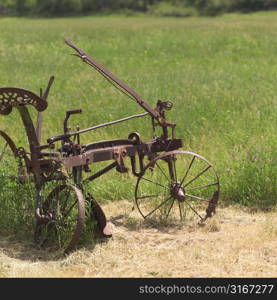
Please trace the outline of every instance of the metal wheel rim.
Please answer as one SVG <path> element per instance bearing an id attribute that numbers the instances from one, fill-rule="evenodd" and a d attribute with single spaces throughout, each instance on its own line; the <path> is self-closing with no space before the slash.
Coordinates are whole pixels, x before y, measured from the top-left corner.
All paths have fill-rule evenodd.
<path id="1" fill-rule="evenodd" d="M 139 203 L 138 202 L 138 189 L 142 178 L 145 174 L 148 169 L 152 166 L 159 160 L 163 159 L 169 156 L 180 154 L 190 155 L 199 159 L 203 161 L 212 168 L 214 174 L 217 182 L 217 197 L 219 197 L 220 189 L 220 185 L 218 176 L 213 166 L 207 159 L 200 155 L 196 153 L 189 151 L 178 150 L 174 150 L 174 151 L 167 152 L 160 155 L 159 155 L 149 162 L 144 169 L 143 172 L 142 176 L 138 178 L 135 189 L 135 203 L 138 210 L 142 217 L 145 219 L 149 216 L 149 214 L 145 214 L 140 207 Z M 200 222 L 206 221 L 207 217 L 206 215 L 206 217 L 201 219 Z M 175 201 L 174 199 L 172 204 L 172 206 Z M 168 216 L 167 214 L 166 219 Z M 181 210 L 180 213 L 181 215 Z"/>
<path id="2" fill-rule="evenodd" d="M 78 243 L 82 230 L 85 224 L 85 202 L 81 190 L 76 187 L 72 185 L 66 184 L 62 184 L 53 189 L 49 194 L 46 199 L 43 206 L 46 207 L 44 208 L 50 207 L 51 203 L 55 198 L 58 194 L 67 188 L 72 190 L 75 193 L 77 201 L 78 210 L 78 214 L 74 231 L 72 236 L 69 242 L 62 248 L 65 248 L 64 253 L 67 254 L 74 250 L 74 249 Z M 36 225 L 35 236 L 35 240 L 38 241 L 40 236 L 42 227 L 40 226 L 45 226 L 45 224 L 41 224 L 37 223 Z"/>

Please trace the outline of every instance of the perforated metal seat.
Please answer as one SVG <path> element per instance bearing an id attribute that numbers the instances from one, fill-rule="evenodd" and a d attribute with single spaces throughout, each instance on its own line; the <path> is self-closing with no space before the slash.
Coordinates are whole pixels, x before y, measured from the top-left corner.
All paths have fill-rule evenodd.
<path id="1" fill-rule="evenodd" d="M 47 101 L 28 90 L 22 89 L 21 88 L 3 87 L 4 88 L 0 88 L 0 114 L 7 115 L 11 112 L 13 107 L 29 105 L 33 106 L 40 112 L 46 109 L 47 107 Z"/>

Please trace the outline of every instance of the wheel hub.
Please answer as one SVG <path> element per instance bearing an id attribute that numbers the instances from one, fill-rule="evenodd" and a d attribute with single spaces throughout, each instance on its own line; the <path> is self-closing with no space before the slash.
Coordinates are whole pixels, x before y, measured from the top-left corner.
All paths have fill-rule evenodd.
<path id="1" fill-rule="evenodd" d="M 173 183 L 173 184 L 171 188 L 171 193 L 174 198 L 180 202 L 184 202 L 185 200 L 185 192 L 183 188 L 181 187 L 180 183 L 177 182 Z"/>

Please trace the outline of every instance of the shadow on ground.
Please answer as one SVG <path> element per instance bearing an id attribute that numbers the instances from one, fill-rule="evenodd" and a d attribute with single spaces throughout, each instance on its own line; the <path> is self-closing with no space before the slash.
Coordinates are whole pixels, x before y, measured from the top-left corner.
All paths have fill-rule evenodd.
<path id="1" fill-rule="evenodd" d="M 19 235 L 10 236 L 12 235 L 0 236 L 0 252 L 11 258 L 34 262 L 41 261 L 60 261 L 66 258 L 68 255 L 64 254 L 62 250 L 51 251 L 51 250 L 42 248 L 37 246 L 33 240 L 33 236 L 31 235 L 17 236 Z M 98 237 L 93 240 L 89 241 L 78 246 L 77 250 L 81 248 L 88 251 L 93 251 L 97 244 L 105 243 L 109 239 L 105 238 L 100 238 Z"/>

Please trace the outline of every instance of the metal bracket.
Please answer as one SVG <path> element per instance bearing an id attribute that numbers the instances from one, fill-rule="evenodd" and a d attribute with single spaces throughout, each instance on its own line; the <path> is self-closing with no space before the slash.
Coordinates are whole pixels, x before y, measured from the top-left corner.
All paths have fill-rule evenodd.
<path id="1" fill-rule="evenodd" d="M 117 163 L 117 165 L 116 170 L 121 173 L 125 173 L 128 172 L 128 168 L 125 167 L 124 162 L 124 158 L 126 158 L 127 154 L 126 148 L 124 147 L 116 147 L 115 149 L 114 147 L 113 154 L 114 158 Z"/>

